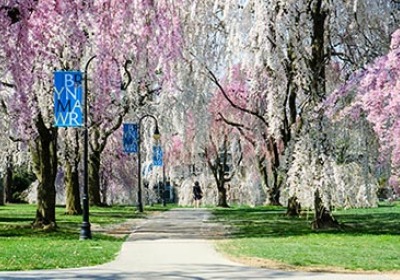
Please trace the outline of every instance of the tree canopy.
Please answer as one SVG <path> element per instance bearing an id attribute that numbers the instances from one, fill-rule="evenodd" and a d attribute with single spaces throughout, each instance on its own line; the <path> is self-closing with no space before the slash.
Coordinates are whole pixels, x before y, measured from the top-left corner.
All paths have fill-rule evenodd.
<path id="1" fill-rule="evenodd" d="M 0 94 L 2 109 L 1 127 L 6 131 L 1 140 L 16 153 L 2 164 L 4 169 L 10 161 L 31 162 L 38 181 L 38 219 L 45 223 L 54 222 L 55 195 L 59 177 L 77 176 L 82 166 L 79 128 L 75 132 L 54 127 L 53 98 L 53 70 L 87 70 L 89 110 L 91 200 L 93 204 L 107 203 L 107 194 L 120 192 L 120 201 L 134 200 L 131 189 L 136 179 L 129 176 L 129 167 L 135 167 L 135 160 L 122 153 L 122 123 L 136 121 L 145 114 L 152 114 L 158 119 L 161 132 L 165 166 L 163 171 L 151 166 L 151 123 L 145 121 L 143 135 L 146 166 L 151 172 L 145 172 L 146 179 L 154 183 L 164 174 L 183 192 L 189 180 L 201 178 L 203 185 L 213 186 L 219 205 L 227 206 L 227 194 L 231 186 L 247 196 L 240 202 L 285 204 L 294 196 L 302 205 L 312 208 L 339 206 L 375 206 L 377 187 L 399 185 L 400 167 L 400 147 L 397 138 L 400 128 L 398 109 L 397 82 L 400 34 L 399 27 L 399 10 L 391 1 L 253 0 L 184 1 L 178 0 L 140 0 L 130 1 L 104 0 L 91 2 L 80 0 L 31 0 L 27 1 L 7 0 L 0 5 Z M 82 183 L 72 177 L 63 182 Z"/>

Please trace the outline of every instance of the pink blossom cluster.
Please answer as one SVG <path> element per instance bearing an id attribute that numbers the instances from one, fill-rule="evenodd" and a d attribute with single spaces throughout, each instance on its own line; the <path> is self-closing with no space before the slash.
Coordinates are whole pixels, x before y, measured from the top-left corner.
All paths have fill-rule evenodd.
<path id="1" fill-rule="evenodd" d="M 381 158 L 389 159 L 392 167 L 392 177 L 390 181 L 393 184 L 400 179 L 396 175 L 400 169 L 400 78 L 400 29 L 392 34 L 392 39 L 389 52 L 385 55 L 376 59 L 373 63 L 367 65 L 366 69 L 358 72 L 346 83 L 327 98 L 326 104 L 330 110 L 326 110 L 331 117 L 337 116 L 341 117 L 350 115 L 355 119 L 365 116 L 379 139 Z"/>

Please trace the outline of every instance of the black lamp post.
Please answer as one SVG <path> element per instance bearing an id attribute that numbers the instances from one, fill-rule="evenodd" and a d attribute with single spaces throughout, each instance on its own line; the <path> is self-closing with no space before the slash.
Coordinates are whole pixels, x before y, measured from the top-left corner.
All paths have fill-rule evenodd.
<path id="1" fill-rule="evenodd" d="M 88 74 L 87 74 L 90 62 L 98 56 L 94 55 L 87 62 L 85 66 L 84 75 L 84 86 L 85 90 L 84 109 L 84 181 L 82 202 L 83 208 L 83 220 L 81 228 L 80 237 L 81 240 L 90 239 L 92 238 L 90 225 L 89 218 L 89 200 L 88 187 L 89 183 L 88 168 L 88 148 L 89 144 L 88 135 Z M 127 69 L 128 64 L 132 62 L 128 59 L 124 66 L 125 72 L 128 77 L 128 81 L 121 85 L 121 90 L 126 90 L 128 86 L 131 82 L 131 77 L 130 73 Z M 112 56 L 113 61 L 115 61 L 118 65 L 118 61 Z"/>
<path id="2" fill-rule="evenodd" d="M 157 119 L 153 116 L 148 114 L 146 114 L 139 119 L 138 128 L 138 179 L 138 190 L 137 194 L 138 198 L 138 210 L 139 212 L 143 212 L 142 192 L 141 181 L 141 151 L 140 147 L 141 141 L 141 136 L 140 129 L 142 120 L 147 117 L 151 117 L 155 122 L 156 127 L 154 132 L 153 137 L 155 140 L 159 140 L 161 135 L 159 131 Z"/>
<path id="3" fill-rule="evenodd" d="M 166 183 L 165 170 L 165 166 L 163 163 L 163 182 L 162 197 L 162 204 L 165 208 L 166 204 Z"/>
<path id="4" fill-rule="evenodd" d="M 83 196 L 82 200 L 83 210 L 83 220 L 81 228 L 80 237 L 81 240 L 91 239 L 92 237 L 91 232 L 91 228 L 89 220 L 89 202 L 88 197 L 89 199 L 88 192 L 88 96 L 87 73 L 90 62 L 97 56 L 92 56 L 86 64 L 84 74 L 85 99 L 84 100 L 84 177 Z"/>

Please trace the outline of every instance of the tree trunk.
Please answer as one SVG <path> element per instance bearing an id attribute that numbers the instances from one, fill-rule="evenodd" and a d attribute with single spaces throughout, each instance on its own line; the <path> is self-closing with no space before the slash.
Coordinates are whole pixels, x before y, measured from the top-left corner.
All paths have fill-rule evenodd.
<path id="1" fill-rule="evenodd" d="M 269 205 L 277 206 L 281 206 L 282 204 L 280 202 L 280 187 L 278 187 L 275 183 L 274 186 L 270 189 L 268 190 L 269 200 Z"/>
<path id="2" fill-rule="evenodd" d="M 229 206 L 227 203 L 227 190 L 225 186 L 225 183 L 229 181 L 225 177 L 225 169 L 226 163 L 225 161 L 221 164 L 217 164 L 216 167 L 215 177 L 217 185 L 218 195 L 218 202 L 217 207 L 220 207 L 229 208 Z M 226 159 L 226 154 L 225 157 Z"/>
<path id="3" fill-rule="evenodd" d="M 74 133 L 75 140 L 74 138 L 75 145 L 66 145 L 65 149 L 66 149 L 65 174 L 65 181 L 66 203 L 66 210 L 65 214 L 70 215 L 78 215 L 82 214 L 82 207 L 80 201 L 80 195 L 79 172 L 80 155 L 79 140 L 79 135 L 76 129 Z"/>
<path id="4" fill-rule="evenodd" d="M 2 181 L 0 181 L 0 206 L 6 205 L 5 204 L 5 193 L 4 182 Z"/>
<path id="5" fill-rule="evenodd" d="M 286 215 L 292 217 L 296 217 L 300 216 L 301 208 L 301 206 L 296 196 L 293 196 L 288 199 L 288 203 L 287 208 Z"/>
<path id="6" fill-rule="evenodd" d="M 217 154 L 215 158 L 212 160 L 208 156 L 208 151 L 209 150 L 205 149 L 205 155 L 207 159 L 207 163 L 213 174 L 217 187 L 218 195 L 217 193 L 218 198 L 217 207 L 221 207 L 228 208 L 229 206 L 227 203 L 227 190 L 225 187 L 225 183 L 229 182 L 232 178 L 225 178 L 226 174 L 225 169 L 227 165 L 227 141 L 228 143 L 227 135 L 224 136 L 224 141 L 222 145 L 222 149 L 221 149 L 224 153 L 222 157 Z M 215 150 L 219 150 L 216 147 Z"/>
<path id="7" fill-rule="evenodd" d="M 328 14 L 324 7 L 322 0 L 314 1 L 311 11 L 311 15 L 313 23 L 311 40 L 312 54 L 309 63 L 311 72 L 310 91 L 311 97 L 316 107 L 314 107 L 315 111 L 318 115 L 311 120 L 315 134 L 318 138 L 318 143 L 316 151 L 319 155 L 325 155 L 327 158 L 328 152 L 328 139 L 326 135 L 324 125 L 323 126 L 325 116 L 323 110 L 317 107 L 326 99 L 325 69 L 327 62 L 327 57 L 325 53 L 325 21 Z M 314 194 L 314 203 L 315 219 L 312 223 L 312 228 L 317 229 L 337 227 L 338 223 L 333 217 L 330 212 L 331 211 L 324 206 L 319 189 L 317 188 Z M 318 165 L 322 168 L 325 163 L 320 156 Z"/>
<path id="8" fill-rule="evenodd" d="M 268 172 L 267 167 L 264 163 L 265 161 L 265 157 L 260 158 L 260 157 L 257 156 L 257 163 L 259 174 L 260 174 L 263 188 L 266 190 L 267 196 L 266 200 L 266 204 L 271 204 L 271 197 L 270 188 L 268 180 Z"/>
<path id="9" fill-rule="evenodd" d="M 96 151 L 91 151 L 91 153 L 89 156 L 89 175 L 88 173 L 89 179 L 89 199 L 90 205 L 102 206 L 101 200 L 100 189 L 100 158 L 101 152 L 94 150 Z"/>
<path id="10" fill-rule="evenodd" d="M 80 201 L 79 178 L 78 167 L 76 163 L 73 165 L 68 161 L 66 161 L 65 166 L 65 177 L 66 205 L 66 209 L 65 214 L 70 215 L 78 215 L 82 214 L 82 209 Z"/>
<path id="11" fill-rule="evenodd" d="M 280 198 L 280 184 L 279 179 L 278 172 L 280 165 L 280 161 L 279 157 L 280 157 L 276 141 L 272 137 L 268 139 L 268 151 L 270 155 L 269 163 L 272 175 L 273 183 L 272 181 L 272 185 L 273 186 L 268 189 L 269 199 L 269 204 L 272 205 L 281 205 L 279 200 Z"/>
<path id="12" fill-rule="evenodd" d="M 56 198 L 55 182 L 57 171 L 57 155 L 56 151 L 57 143 L 57 132 L 56 128 L 52 128 L 48 129 L 43 122 L 40 114 L 36 123 L 39 134 L 37 138 L 30 144 L 33 166 L 33 170 L 38 180 L 37 199 L 37 208 L 35 221 L 33 223 L 33 227 L 40 227 L 46 229 L 56 228 L 56 218 L 55 214 Z"/>
<path id="13" fill-rule="evenodd" d="M 312 223 L 312 229 L 321 229 L 332 228 L 336 228 L 340 225 L 339 224 L 332 215 L 330 211 L 324 206 L 318 189 L 317 189 L 314 194 L 314 205 L 315 219 Z"/>
<path id="14" fill-rule="evenodd" d="M 278 167 L 274 166 L 272 167 L 273 179 L 273 183 L 272 187 L 268 190 L 269 198 L 269 204 L 272 205 L 279 206 L 283 205 L 280 202 L 280 188 L 281 182 L 279 182 Z"/>
<path id="15" fill-rule="evenodd" d="M 108 185 L 108 181 L 106 176 L 105 176 L 104 172 L 102 172 L 101 181 L 101 187 L 100 191 L 101 197 L 101 204 L 104 206 L 108 205 L 107 204 L 107 199 Z M 111 167 L 110 170 L 107 172 L 111 172 Z"/>
<path id="16" fill-rule="evenodd" d="M 218 189 L 218 202 L 217 207 L 220 207 L 229 208 L 229 205 L 227 203 L 227 191 L 225 187 L 226 186 L 219 186 Z"/>
<path id="17" fill-rule="evenodd" d="M 12 158 L 9 154 L 7 157 L 6 171 L 3 180 L 3 184 L 5 191 L 5 198 L 6 202 L 10 203 L 13 202 L 13 194 L 12 190 L 13 182 L 13 167 Z"/>

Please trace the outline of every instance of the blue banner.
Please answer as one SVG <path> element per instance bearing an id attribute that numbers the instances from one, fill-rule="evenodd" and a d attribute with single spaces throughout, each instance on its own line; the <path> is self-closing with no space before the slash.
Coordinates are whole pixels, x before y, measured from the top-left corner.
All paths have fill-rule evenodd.
<path id="1" fill-rule="evenodd" d="M 60 127 L 83 127 L 83 109 L 82 78 L 82 73 L 79 71 L 54 71 L 54 110 L 55 126 Z"/>
<path id="2" fill-rule="evenodd" d="M 123 126 L 123 149 L 125 153 L 137 153 L 138 151 L 138 125 L 136 124 L 128 123 L 124 123 Z"/>
<path id="3" fill-rule="evenodd" d="M 153 165 L 156 166 L 162 166 L 163 164 L 163 153 L 161 145 L 155 145 L 157 146 L 153 146 Z"/>

